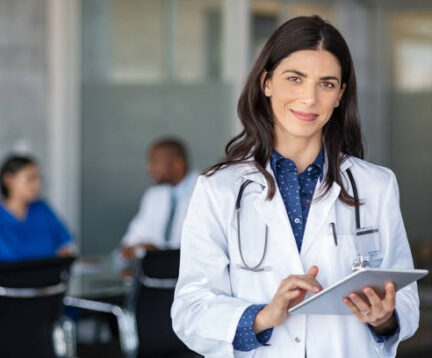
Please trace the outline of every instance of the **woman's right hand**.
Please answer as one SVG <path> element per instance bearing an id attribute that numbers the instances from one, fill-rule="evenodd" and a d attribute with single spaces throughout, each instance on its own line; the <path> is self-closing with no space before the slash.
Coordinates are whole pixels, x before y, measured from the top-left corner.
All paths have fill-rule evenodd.
<path id="1" fill-rule="evenodd" d="M 322 290 L 322 287 L 316 279 L 318 272 L 318 266 L 312 266 L 308 271 L 306 275 L 291 275 L 282 281 L 278 289 L 271 302 L 264 307 L 256 316 L 253 325 L 254 331 L 257 334 L 269 328 L 275 327 L 283 323 L 288 317 L 288 310 L 292 307 L 303 301 L 305 296 L 308 291 L 316 293 Z"/>

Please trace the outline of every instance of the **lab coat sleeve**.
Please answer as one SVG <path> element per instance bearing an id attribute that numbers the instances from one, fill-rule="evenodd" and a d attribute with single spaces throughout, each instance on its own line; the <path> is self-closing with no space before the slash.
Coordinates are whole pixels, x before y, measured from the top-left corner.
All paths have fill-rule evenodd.
<path id="1" fill-rule="evenodd" d="M 177 284 L 174 301 L 171 312 L 174 330 L 187 346 L 193 350 L 207 357 L 233 357 L 233 348 L 232 344 L 239 321 L 244 311 L 251 303 L 232 296 L 229 272 L 229 259 L 225 228 L 228 221 L 228 215 L 217 202 L 225 200 L 209 183 L 210 179 L 206 177 L 200 177 L 195 188 L 183 228 L 181 244 L 181 258 L 179 279 Z M 228 204 L 224 203 L 223 208 Z"/>
<path id="2" fill-rule="evenodd" d="M 390 181 L 381 212 L 380 229 L 384 255 L 382 265 L 383 268 L 408 269 L 413 269 L 413 261 L 408 241 L 401 214 L 399 202 L 399 193 L 397 181 L 393 172 L 389 171 Z M 398 314 L 400 330 L 397 334 L 384 343 L 375 342 L 377 350 L 381 357 L 395 357 L 397 346 L 401 340 L 405 340 L 412 336 L 418 328 L 419 322 L 419 299 L 417 289 L 417 284 L 413 283 L 398 291 L 396 295 L 396 310 Z"/>

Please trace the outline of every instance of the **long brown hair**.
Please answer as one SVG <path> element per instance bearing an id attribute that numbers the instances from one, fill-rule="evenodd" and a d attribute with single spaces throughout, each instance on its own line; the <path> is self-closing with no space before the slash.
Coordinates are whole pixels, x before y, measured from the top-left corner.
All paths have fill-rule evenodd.
<path id="1" fill-rule="evenodd" d="M 328 192 L 334 181 L 342 187 L 338 198 L 347 205 L 354 206 L 359 205 L 343 186 L 340 170 L 340 166 L 346 155 L 357 157 L 362 159 L 364 154 L 358 111 L 356 81 L 352 59 L 348 46 L 339 31 L 333 26 L 318 16 L 302 16 L 291 19 L 280 26 L 271 36 L 260 53 L 253 66 L 239 99 L 237 109 L 239 118 L 243 126 L 243 130 L 228 142 L 225 149 L 226 155 L 225 159 L 207 169 L 203 174 L 210 176 L 222 168 L 252 160 L 257 170 L 263 174 L 269 184 L 268 199 L 273 198 L 276 188 L 274 178 L 267 172 L 266 168 L 274 149 L 274 122 L 271 104 L 269 100 L 262 91 L 260 78 L 262 74 L 266 72 L 266 80 L 271 78 L 274 70 L 284 58 L 297 51 L 323 49 L 333 54 L 338 60 L 341 67 L 342 76 L 341 87 L 344 83 L 346 87 L 339 106 L 335 108 L 330 119 L 323 128 L 323 138 L 328 160 L 328 169 L 324 182 L 324 195 Z"/>

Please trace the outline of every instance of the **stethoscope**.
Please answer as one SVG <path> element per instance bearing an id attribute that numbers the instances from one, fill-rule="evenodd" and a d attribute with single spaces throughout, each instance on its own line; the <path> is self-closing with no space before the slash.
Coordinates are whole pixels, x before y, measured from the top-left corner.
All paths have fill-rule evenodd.
<path id="1" fill-rule="evenodd" d="M 254 266 L 250 266 L 245 260 L 243 254 L 241 240 L 241 222 L 240 218 L 241 206 L 241 202 L 245 188 L 254 181 L 250 180 L 245 180 L 240 187 L 237 197 L 235 206 L 237 223 L 237 232 L 239 252 L 242 263 L 242 265 L 237 265 L 237 268 L 248 271 L 257 272 L 270 271 L 272 267 L 268 266 L 261 267 L 266 255 L 268 239 L 268 226 L 266 223 L 265 231 L 264 248 L 260 261 Z M 365 235 L 371 233 L 371 229 L 362 230 L 360 223 L 360 211 L 359 206 L 355 206 L 355 219 L 357 236 Z M 346 169 L 349 178 L 353 192 L 353 195 L 356 202 L 359 202 L 357 187 L 354 178 L 350 169 Z M 369 261 L 365 260 L 355 259 L 353 265 L 353 270 L 361 268 L 370 267 Z M 332 223 L 332 231 L 336 247 L 338 242 L 336 230 L 334 228 L 334 223 Z"/>
<path id="2" fill-rule="evenodd" d="M 265 228 L 265 232 L 264 247 L 262 256 L 260 261 L 254 266 L 249 266 L 246 262 L 243 256 L 241 241 L 241 229 L 240 222 L 241 200 L 245 189 L 249 184 L 253 182 L 252 180 L 245 180 L 240 187 L 236 201 L 235 207 L 236 211 L 237 225 L 237 231 L 238 243 L 239 251 L 242 262 L 243 265 L 237 265 L 237 268 L 242 269 L 248 271 L 257 272 L 268 271 L 272 269 L 267 266 L 262 268 L 261 266 L 265 258 L 266 253 L 267 249 L 268 233 L 268 225 L 266 224 Z"/>

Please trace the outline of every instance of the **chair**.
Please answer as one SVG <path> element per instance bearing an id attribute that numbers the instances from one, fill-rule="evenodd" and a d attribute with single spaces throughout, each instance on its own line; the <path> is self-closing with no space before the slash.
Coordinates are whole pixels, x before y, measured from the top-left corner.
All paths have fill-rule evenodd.
<path id="1" fill-rule="evenodd" d="M 30 261 L 7 263 L 0 263 L 0 357 L 17 357 L 48 358 L 62 356 L 67 356 L 67 350 L 71 350 L 71 341 L 66 339 L 71 334 L 70 323 L 60 319 L 63 309 L 62 301 L 66 288 L 70 267 L 75 258 L 70 257 L 66 258 L 53 258 Z M 54 342 L 55 338 L 63 340 L 62 345 L 57 345 L 57 351 Z"/>
<path id="2" fill-rule="evenodd" d="M 139 343 L 138 352 L 138 357 L 178 357 L 195 356 L 177 337 L 172 328 L 172 323 L 170 315 L 171 306 L 173 301 L 175 285 L 178 277 L 180 256 L 179 250 L 163 250 L 159 251 L 148 251 L 145 257 L 140 261 L 129 303 L 132 311 L 135 312 Z"/>

